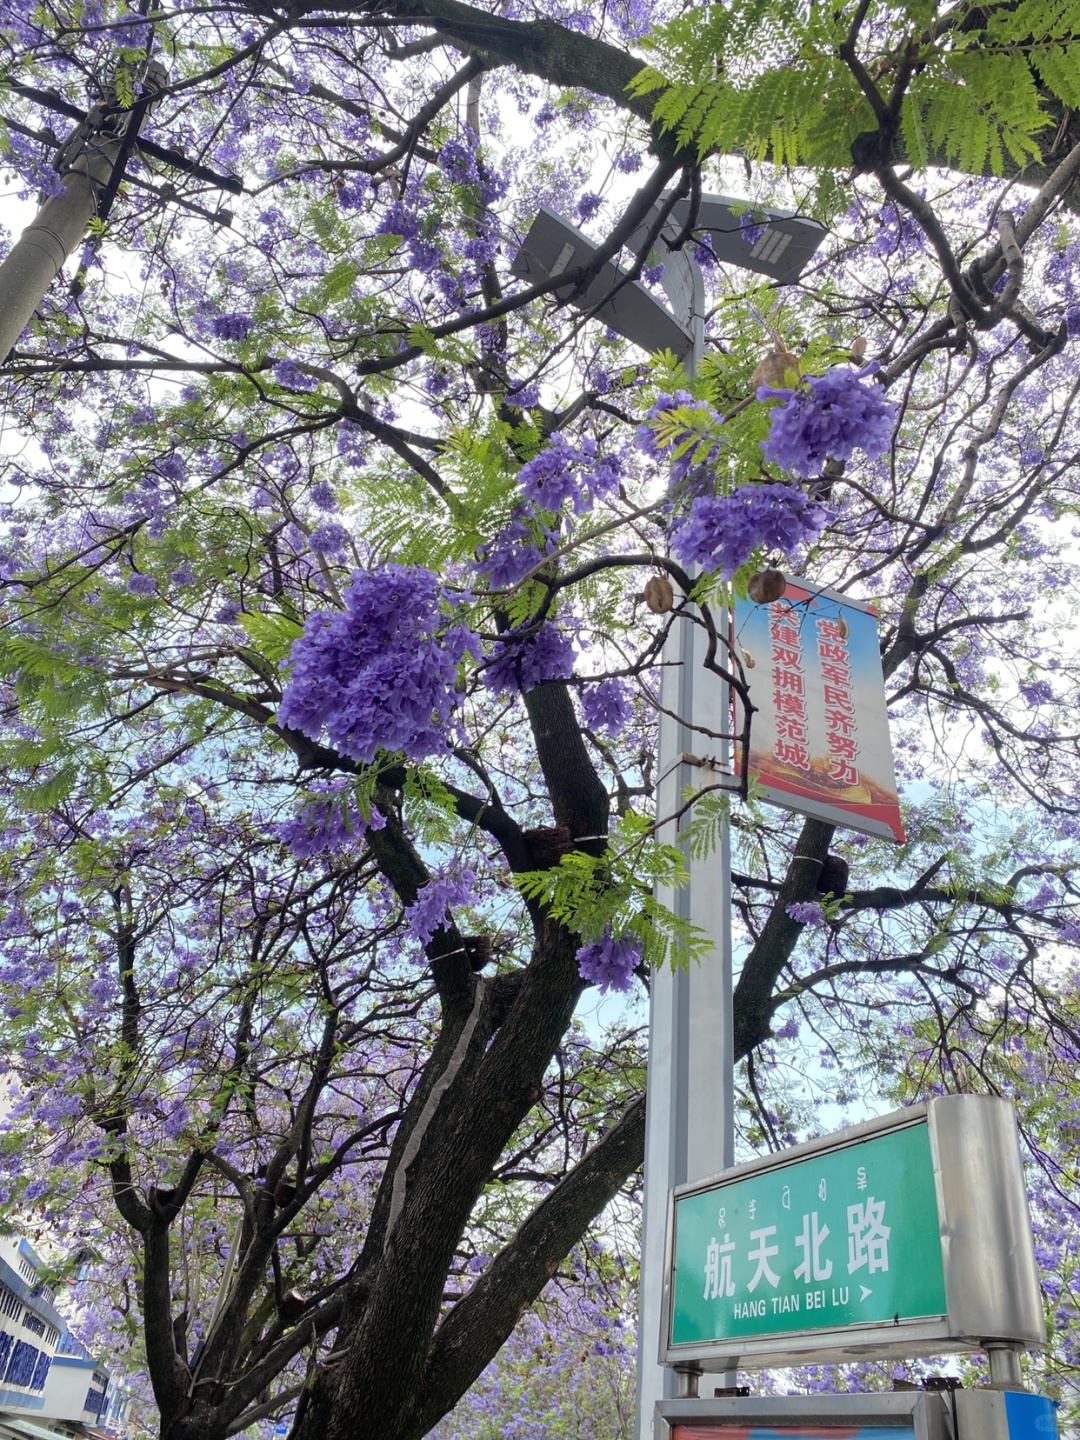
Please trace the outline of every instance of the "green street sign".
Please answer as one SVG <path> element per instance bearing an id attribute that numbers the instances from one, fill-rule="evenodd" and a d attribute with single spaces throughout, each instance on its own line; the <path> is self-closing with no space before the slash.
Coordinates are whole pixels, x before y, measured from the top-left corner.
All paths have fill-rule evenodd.
<path id="1" fill-rule="evenodd" d="M 674 1345 L 945 1315 L 946 1301 L 934 1173 L 926 1125 L 917 1125 L 676 1200 L 675 1212 L 675 1266 L 671 1332 Z"/>
<path id="2" fill-rule="evenodd" d="M 1014 1113 L 1008 1103 L 994 1096 L 945 1096 L 750 1163 L 715 1178 L 680 1186 L 672 1193 L 660 1358 L 665 1365 L 691 1364 L 710 1370 L 868 1357 L 886 1358 L 982 1348 L 985 1336 L 1034 1346 L 1044 1343 L 1045 1332 Z"/>

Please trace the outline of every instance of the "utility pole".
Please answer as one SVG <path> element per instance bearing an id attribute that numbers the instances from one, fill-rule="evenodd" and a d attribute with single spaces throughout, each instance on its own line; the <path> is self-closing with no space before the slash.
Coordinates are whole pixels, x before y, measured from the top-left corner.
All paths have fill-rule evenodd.
<path id="1" fill-rule="evenodd" d="M 668 1197 L 673 1186 L 727 1169 L 734 1163 L 731 882 L 729 824 L 722 820 L 718 851 L 702 860 L 683 854 L 689 880 L 683 888 L 662 890 L 657 897 L 712 941 L 712 952 L 684 970 L 659 969 L 651 979 L 637 1374 L 638 1440 L 652 1440 L 654 1403 L 686 1393 L 686 1381 L 658 1360 Z M 680 810 L 686 791 L 710 784 L 736 786 L 731 767 L 731 714 L 729 686 L 704 665 L 708 637 L 687 612 L 674 626 L 664 647 L 657 769 L 657 818 L 660 823 Z M 693 339 L 683 361 L 688 377 L 695 375 L 703 355 L 704 285 L 700 268 L 683 248 L 665 258 L 664 289 Z M 659 834 L 664 843 L 680 843 L 676 826 L 671 821 Z"/>
<path id="2" fill-rule="evenodd" d="M 54 166 L 62 178 L 61 192 L 47 199 L 0 267 L 0 364 L 8 357 L 42 299 L 96 216 L 104 219 L 121 180 L 126 162 L 136 143 L 139 128 L 161 92 L 168 76 L 158 61 L 149 61 L 141 68 L 141 93 L 131 108 L 121 107 L 111 86 L 60 149 Z"/>
<path id="3" fill-rule="evenodd" d="M 712 954 L 685 970 L 658 969 L 651 981 L 637 1378 L 637 1438 L 652 1440 L 655 1402 L 697 1392 L 697 1376 L 663 1366 L 658 1358 L 669 1194 L 675 1185 L 716 1174 L 734 1164 L 734 1108 L 730 838 L 727 820 L 723 821 L 718 852 L 701 861 L 685 855 L 689 880 L 680 890 L 660 890 L 658 899 L 712 939 Z M 757 211 L 760 223 L 744 224 L 746 203 L 725 196 L 701 195 L 672 203 L 656 247 L 665 261 L 661 280 L 670 308 L 608 261 L 584 295 L 556 294 L 613 328 L 647 352 L 672 349 L 692 377 L 701 362 L 704 340 L 704 282 L 700 268 L 682 243 L 690 232 L 707 234 L 717 261 L 763 274 L 779 285 L 794 282 L 821 242 L 825 228 L 785 211 Z M 661 822 L 678 812 L 686 790 L 711 785 L 738 789 L 732 770 L 732 722 L 729 686 L 704 666 L 708 637 L 687 613 L 676 621 L 665 645 L 659 720 L 657 818 Z M 550 210 L 540 211 L 511 267 L 514 273 L 537 282 L 591 261 L 597 247 L 581 232 Z M 647 242 L 658 214 L 656 207 L 627 244 L 638 253 Z M 659 838 L 678 844 L 670 823 Z"/>

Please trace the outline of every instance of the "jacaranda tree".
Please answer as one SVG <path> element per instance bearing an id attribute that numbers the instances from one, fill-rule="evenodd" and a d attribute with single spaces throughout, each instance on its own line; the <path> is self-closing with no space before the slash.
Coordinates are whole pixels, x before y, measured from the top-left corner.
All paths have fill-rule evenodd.
<path id="1" fill-rule="evenodd" d="M 583 991 L 646 986 L 652 966 L 699 962 L 703 941 L 653 898 L 716 835 L 722 798 L 705 786 L 673 816 L 654 816 L 655 744 L 664 641 L 679 625 L 705 627 L 711 664 L 739 689 L 747 673 L 722 621 L 731 592 L 768 561 L 876 604 L 910 838 L 902 849 L 736 805 L 737 1033 L 748 1141 L 776 1145 L 805 1124 L 815 1088 L 843 1104 L 890 1072 L 881 1098 L 974 1084 L 1028 1095 L 1075 1039 L 1077 687 L 1070 572 L 1076 533 L 1080 9 L 1074 0 L 861 0 L 857 6 L 465 3 L 459 0 L 128 5 L 119 0 L 3 0 L 4 165 L 27 197 L 59 187 L 57 136 L 90 111 L 79 145 L 153 91 L 154 106 L 80 254 L 4 362 L 0 965 L 11 1088 L 0 1204 L 99 1255 L 116 1331 L 140 1335 L 163 1440 L 218 1440 L 262 1418 L 291 1417 L 296 1440 L 424 1436 L 471 1386 L 560 1268 L 617 1297 L 620 1264 L 589 1230 L 608 1205 L 625 1225 L 643 1149 L 641 1037 L 574 1026 Z M 608 260 L 655 288 L 668 241 L 625 252 L 643 220 L 686 198 L 685 246 L 708 276 L 707 355 L 692 379 L 669 357 L 644 357 L 575 305 Z M 742 194 L 754 206 L 784 203 L 828 225 L 828 241 L 795 288 L 719 269 L 694 217 L 702 190 Z M 596 255 L 538 284 L 515 279 L 510 262 L 541 204 L 587 229 Z"/>

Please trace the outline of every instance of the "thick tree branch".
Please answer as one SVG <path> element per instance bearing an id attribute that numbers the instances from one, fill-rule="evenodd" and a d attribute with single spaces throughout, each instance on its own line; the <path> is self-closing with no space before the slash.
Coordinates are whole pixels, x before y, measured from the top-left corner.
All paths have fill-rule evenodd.
<path id="1" fill-rule="evenodd" d="M 418 1422 L 425 1431 L 453 1406 L 459 1396 L 472 1384 L 512 1331 L 526 1307 L 536 1299 L 587 1224 L 599 1214 L 643 1160 L 646 1101 L 641 1097 L 633 1100 L 619 1121 L 542 1201 L 468 1292 L 449 1312 L 436 1333 L 426 1365 L 418 1403 Z"/>

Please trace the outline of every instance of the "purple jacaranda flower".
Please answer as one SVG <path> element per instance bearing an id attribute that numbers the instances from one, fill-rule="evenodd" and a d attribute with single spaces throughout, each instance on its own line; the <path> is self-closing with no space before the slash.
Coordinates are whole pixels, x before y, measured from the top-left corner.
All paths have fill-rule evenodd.
<path id="1" fill-rule="evenodd" d="M 438 155 L 438 162 L 441 169 L 453 182 L 464 185 L 479 183 L 479 172 L 474 145 L 469 145 L 456 137 L 447 142 Z"/>
<path id="2" fill-rule="evenodd" d="M 284 386 L 292 390 L 305 392 L 314 390 L 318 383 L 316 378 L 302 370 L 297 363 L 288 359 L 276 362 L 271 369 L 275 379 Z"/>
<path id="3" fill-rule="evenodd" d="M 291 650 L 290 673 L 278 712 L 279 722 L 318 740 L 325 732 L 335 749 L 357 761 L 372 764 L 379 750 L 404 753 L 412 760 L 443 751 L 449 741 L 445 729 L 457 702 L 455 684 L 457 669 L 466 653 L 477 654 L 477 641 L 465 623 L 458 618 L 436 575 L 423 568 L 392 565 L 369 571 L 355 571 L 345 595 L 345 610 L 313 614 Z"/>
<path id="4" fill-rule="evenodd" d="M 759 549 L 778 550 L 788 555 L 820 533 L 832 515 L 827 507 L 810 499 L 805 492 L 795 486 L 773 483 L 740 486 L 729 495 L 697 496 L 693 501 L 688 515 L 674 526 L 671 538 L 672 551 L 683 564 L 700 564 L 709 569 L 717 569 L 728 579 Z"/>
<path id="5" fill-rule="evenodd" d="M 1033 707 L 1044 704 L 1053 703 L 1056 698 L 1052 686 L 1046 680 L 1037 680 L 1026 684 L 1020 684 L 1019 689 L 1020 695 L 1027 704 Z"/>
<path id="6" fill-rule="evenodd" d="M 575 208 L 575 212 L 579 221 L 585 222 L 592 218 L 598 211 L 602 203 L 602 196 L 593 192 L 585 192 L 579 199 Z"/>
<path id="7" fill-rule="evenodd" d="M 344 553 L 350 541 L 349 533 L 343 525 L 335 521 L 327 521 L 314 528 L 309 537 L 309 546 L 315 553 L 336 556 Z"/>
<path id="8" fill-rule="evenodd" d="M 355 846 L 363 841 L 368 829 L 378 830 L 385 826 L 385 816 L 372 807 L 369 820 L 365 822 L 348 786 L 328 785 L 324 795 L 307 803 L 296 816 L 278 826 L 278 837 L 297 857 L 306 858 Z"/>
<path id="9" fill-rule="evenodd" d="M 575 657 L 573 642 L 556 624 L 547 621 L 534 632 L 507 631 L 501 636 L 483 672 L 483 683 L 496 693 L 515 692 L 524 694 L 545 682 L 568 678 L 572 674 Z"/>
<path id="10" fill-rule="evenodd" d="M 858 448 L 872 461 L 890 449 L 898 405 L 885 399 L 881 385 L 866 382 L 877 371 L 876 363 L 857 371 L 849 367 L 836 367 L 820 377 L 808 377 L 795 389 L 760 386 L 756 394 L 760 401 L 782 399 L 786 403 L 773 412 L 768 440 L 762 442 L 765 457 L 801 479 L 821 474 L 827 460 L 848 461 Z"/>
<path id="11" fill-rule="evenodd" d="M 589 729 L 614 735 L 626 727 L 632 717 L 632 690 L 625 680 L 610 678 L 593 685 L 586 685 L 581 692 L 581 706 L 585 722 Z"/>
<path id="12" fill-rule="evenodd" d="M 211 333 L 218 339 L 233 342 L 240 342 L 247 338 L 253 326 L 253 321 L 250 316 L 239 312 L 230 312 L 213 317 L 210 324 Z"/>
<path id="13" fill-rule="evenodd" d="M 798 923 L 814 927 L 823 924 L 823 913 L 821 905 L 817 902 L 809 901 L 805 902 L 795 902 L 787 906 L 787 915 Z"/>
<path id="14" fill-rule="evenodd" d="M 631 988 L 635 968 L 641 963 L 642 957 L 640 942 L 633 938 L 614 939 L 608 930 L 600 941 L 587 944 L 577 950 L 576 955 L 580 976 L 589 982 L 598 985 L 602 993 L 612 990 L 625 992 Z"/>
<path id="15" fill-rule="evenodd" d="M 455 906 L 466 906 L 474 903 L 475 873 L 466 869 L 454 875 L 435 875 L 419 890 L 416 901 L 404 909 L 409 932 L 422 944 L 426 944 L 446 920 L 448 911 Z"/>

